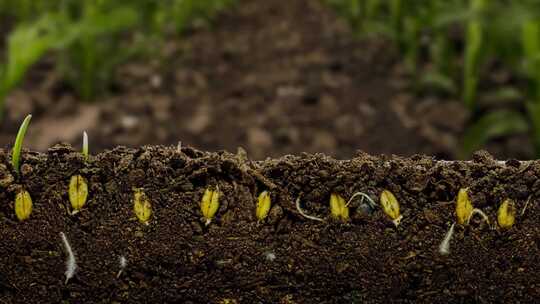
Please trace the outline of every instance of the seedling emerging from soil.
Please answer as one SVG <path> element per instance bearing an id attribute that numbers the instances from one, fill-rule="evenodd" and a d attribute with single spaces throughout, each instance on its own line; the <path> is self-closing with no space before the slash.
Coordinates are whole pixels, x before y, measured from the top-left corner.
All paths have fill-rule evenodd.
<path id="1" fill-rule="evenodd" d="M 442 255 L 448 255 L 450 252 L 450 242 L 454 232 L 455 223 L 453 223 L 448 231 L 445 236 L 443 240 L 440 245 L 439 249 L 439 253 Z"/>
<path id="2" fill-rule="evenodd" d="M 89 156 L 89 151 L 88 136 L 85 130 L 83 133 L 83 140 L 82 149 L 82 153 L 86 160 Z"/>
<path id="3" fill-rule="evenodd" d="M 32 117 L 32 115 L 27 115 L 20 127 L 18 131 L 13 149 L 12 156 L 12 165 L 17 174 L 20 174 L 20 158 L 23 141 L 29 124 Z"/>
<path id="4" fill-rule="evenodd" d="M 258 197 L 256 211 L 256 216 L 259 221 L 262 221 L 268 214 L 271 207 L 271 199 L 269 194 L 267 191 L 263 191 Z"/>
<path id="5" fill-rule="evenodd" d="M 212 190 L 209 188 L 206 189 L 201 201 L 200 206 L 203 216 L 205 220 L 205 225 L 209 225 L 213 218 L 219 207 L 219 189 L 217 186 L 216 190 Z"/>
<path id="6" fill-rule="evenodd" d="M 17 194 L 15 200 L 15 211 L 17 218 L 21 221 L 26 220 L 30 215 L 32 211 L 33 205 L 31 197 L 28 191 L 21 189 Z"/>
<path id="7" fill-rule="evenodd" d="M 330 199 L 330 204 L 331 214 L 334 219 L 340 220 L 344 222 L 348 220 L 349 220 L 349 209 L 343 198 L 343 197 L 338 194 L 334 193 L 332 193 Z"/>
<path id="8" fill-rule="evenodd" d="M 458 193 L 457 199 L 456 202 L 456 209 L 457 223 L 461 225 L 465 224 L 467 222 L 471 215 L 473 211 L 473 206 L 468 194 L 468 188 L 461 188 Z"/>
<path id="9" fill-rule="evenodd" d="M 311 220 L 319 221 L 324 222 L 324 220 L 320 218 L 315 216 L 311 216 L 305 213 L 302 209 L 300 205 L 300 197 L 298 197 L 295 204 L 298 211 L 302 216 Z"/>
<path id="10" fill-rule="evenodd" d="M 60 232 L 60 236 L 61 236 L 64 247 L 67 254 L 66 267 L 65 275 L 66 277 L 65 284 L 67 284 L 68 280 L 72 278 L 74 276 L 77 269 L 78 268 L 76 262 L 75 256 L 67 239 L 67 238 L 63 232 Z"/>
<path id="11" fill-rule="evenodd" d="M 72 215 L 78 213 L 82 209 L 85 204 L 87 200 L 88 194 L 88 186 L 85 178 L 79 175 L 71 176 L 69 187 L 69 197 L 73 210 Z"/>
<path id="12" fill-rule="evenodd" d="M 499 226 L 504 229 L 507 229 L 512 227 L 515 221 L 516 210 L 515 206 L 514 201 L 510 199 L 505 199 L 501 205 L 498 210 L 497 218 Z"/>
<path id="13" fill-rule="evenodd" d="M 398 202 L 395 196 L 388 190 L 383 190 L 380 197 L 380 203 L 382 207 L 384 212 L 392 219 L 392 221 L 396 227 L 399 225 L 402 218 L 402 216 L 400 213 L 400 207 Z"/>
<path id="14" fill-rule="evenodd" d="M 147 196 L 143 191 L 143 189 L 138 188 L 134 188 L 134 210 L 135 214 L 141 223 L 148 225 L 148 223 L 152 213 L 151 203 Z"/>

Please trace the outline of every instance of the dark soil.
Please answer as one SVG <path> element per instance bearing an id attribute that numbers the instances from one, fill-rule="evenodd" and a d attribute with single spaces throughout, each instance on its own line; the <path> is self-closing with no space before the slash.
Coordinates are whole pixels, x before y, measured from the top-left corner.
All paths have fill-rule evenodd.
<path id="1" fill-rule="evenodd" d="M 540 297 L 540 204 L 540 162 L 496 162 L 487 154 L 479 152 L 471 162 L 441 162 L 429 157 L 415 156 L 411 158 L 377 157 L 361 154 L 350 160 L 339 161 L 320 154 L 305 154 L 253 163 L 240 154 L 202 152 L 189 148 L 146 147 L 137 149 L 119 148 L 91 157 L 88 163 L 68 146 L 55 146 L 46 153 L 24 153 L 21 178 L 15 178 L 6 151 L 0 149 L 0 303 L 173 303 L 518 303 L 532 303 Z M 510 230 L 492 229 L 478 221 L 467 227 L 457 226 L 449 256 L 441 256 L 437 248 L 454 219 L 454 199 L 460 187 L 469 187 L 474 206 L 483 210 L 495 223 L 497 206 L 506 196 L 516 200 L 518 214 L 516 223 Z M 351 220 L 347 223 L 334 222 L 329 216 L 328 200 L 331 193 L 336 192 L 347 198 L 357 191 L 368 193 L 377 203 L 382 189 L 390 189 L 399 200 L 403 221 L 397 229 L 380 209 L 361 208 L 358 201 L 351 204 Z M 81 174 L 89 180 L 90 199 L 82 212 L 68 215 L 67 184 L 73 174 Z M 204 226 L 199 207 L 203 189 L 218 185 L 222 194 L 219 210 L 210 226 Z M 142 187 L 152 202 L 153 214 L 149 225 L 140 224 L 133 215 L 132 187 Z M 13 210 L 14 193 L 22 186 L 32 194 L 35 210 L 26 222 L 17 222 Z M 59 232 L 65 232 L 76 255 L 79 269 L 74 278 L 65 283 L 65 255 Z M 255 218 L 255 199 L 262 190 L 270 190 L 273 202 L 269 217 L 259 224 Z M 299 196 L 305 213 L 323 218 L 325 222 L 312 221 L 298 214 L 294 202 Z M 121 255 L 127 257 L 127 267 L 117 279 Z"/>
<path id="2" fill-rule="evenodd" d="M 163 60 L 135 62 L 122 66 L 116 78 L 112 95 L 92 103 L 84 103 L 61 81 L 49 58 L 32 70 L 22 88 L 13 92 L 8 101 L 8 118 L 1 124 L 0 147 L 12 144 L 19 123 L 28 112 L 34 114 L 32 131 L 27 140 L 28 146 L 41 152 L 61 140 L 79 145 L 82 131 L 88 131 L 93 152 L 119 145 L 135 147 L 146 144 L 174 144 L 179 141 L 209 151 L 226 150 L 235 151 L 238 146 L 244 147 L 254 159 L 306 152 L 322 152 L 338 158 L 351 158 L 359 149 L 372 153 L 409 155 L 420 153 L 453 159 L 459 146 L 459 137 L 467 122 L 467 112 L 459 101 L 433 96 L 415 97 L 408 86 L 398 52 L 388 43 L 378 40 L 358 39 L 343 21 L 319 1 L 301 0 L 288 1 L 274 0 L 263 1 L 245 0 L 237 7 L 219 16 L 212 27 L 192 29 L 185 37 L 172 39 L 160 50 Z M 525 136 L 496 143 L 491 150 L 497 157 L 530 158 L 532 153 Z"/>

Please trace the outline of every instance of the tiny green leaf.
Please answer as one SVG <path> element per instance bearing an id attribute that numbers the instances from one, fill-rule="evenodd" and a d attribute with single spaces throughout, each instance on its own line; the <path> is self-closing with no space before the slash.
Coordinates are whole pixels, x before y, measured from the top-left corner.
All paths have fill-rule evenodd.
<path id="1" fill-rule="evenodd" d="M 20 171 L 20 157 L 22 146 L 23 141 L 29 124 L 32 117 L 32 115 L 27 115 L 20 127 L 16 137 L 15 143 L 13 148 L 12 157 L 12 165 L 14 169 L 19 175 Z"/>

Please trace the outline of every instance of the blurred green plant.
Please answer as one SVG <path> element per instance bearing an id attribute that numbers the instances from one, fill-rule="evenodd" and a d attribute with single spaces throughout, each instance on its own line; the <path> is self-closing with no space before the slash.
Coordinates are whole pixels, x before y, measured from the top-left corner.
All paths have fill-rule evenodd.
<path id="1" fill-rule="evenodd" d="M 80 97 L 86 100 L 91 100 L 109 91 L 117 67 L 128 60 L 150 49 L 149 44 L 159 49 L 159 43 L 154 43 L 154 39 L 160 39 L 169 34 L 169 28 L 175 34 L 182 34 L 193 24 L 200 21 L 208 22 L 220 11 L 236 3 L 238 0 L 165 0 L 161 1 L 145 0 L 60 0 L 1 0 L 0 5 L 0 21 L 8 30 L 5 52 L 0 51 L 5 57 L 4 63 L 0 63 L 0 121 L 4 108 L 5 98 L 10 91 L 19 84 L 30 67 L 37 62 L 50 50 L 55 50 L 55 60 L 57 67 L 65 81 L 70 84 Z M 155 51 L 154 56 L 160 54 Z"/>
<path id="2" fill-rule="evenodd" d="M 471 119 L 462 136 L 461 157 L 467 157 L 473 151 L 480 148 L 490 140 L 515 134 L 529 133 L 538 156 L 540 156 L 540 0 L 437 0 L 427 1 L 325 0 L 341 15 L 348 20 L 361 36 L 381 36 L 394 42 L 402 54 L 404 66 L 409 73 L 418 92 L 435 92 L 461 98 L 470 113 Z M 490 73 L 495 66 L 510 74 L 509 80 L 501 86 Z M 481 88 L 490 88 L 483 93 Z"/>

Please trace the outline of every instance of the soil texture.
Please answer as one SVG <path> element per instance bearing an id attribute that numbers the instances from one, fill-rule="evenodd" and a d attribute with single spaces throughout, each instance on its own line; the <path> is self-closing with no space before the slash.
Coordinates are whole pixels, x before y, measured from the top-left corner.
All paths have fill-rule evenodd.
<path id="1" fill-rule="evenodd" d="M 358 154 L 350 160 L 336 160 L 322 154 L 303 154 L 259 161 L 248 160 L 245 153 L 205 152 L 186 147 L 147 146 L 136 149 L 121 147 L 85 159 L 68 145 L 56 145 L 44 153 L 24 152 L 20 177 L 11 168 L 8 151 L 0 149 L 0 303 L 175 303 L 534 303 L 540 296 L 540 204 L 540 162 L 496 161 L 487 153 L 477 153 L 470 162 L 449 162 L 418 155 L 407 158 Z M 461 187 L 468 187 L 474 206 L 487 214 L 490 224 L 475 216 L 468 226 L 456 225 L 448 256 L 439 254 L 439 245 L 455 219 L 455 196 Z M 376 207 L 354 199 L 350 205 L 350 220 L 344 223 L 332 219 L 329 210 L 329 194 L 338 193 L 346 199 L 359 190 L 374 200 Z M 89 199 L 81 212 L 71 216 L 67 190 L 70 176 L 82 174 L 89 183 Z M 221 198 L 217 212 L 209 225 L 204 224 L 199 203 L 206 187 L 219 188 Z M 398 199 L 403 220 L 397 228 L 379 206 L 379 195 L 383 189 L 390 190 Z M 133 188 L 142 188 L 152 204 L 152 215 L 148 225 L 141 224 L 133 214 Z M 28 220 L 19 223 L 13 211 L 14 196 L 22 187 L 31 194 L 35 208 Z M 497 209 L 504 198 L 516 200 L 517 215 L 515 225 L 506 231 L 497 226 Z M 65 282 L 66 254 L 59 235 L 65 233 L 75 255 L 78 268 L 73 278 Z M 260 222 L 255 219 L 256 198 L 263 189 L 271 192 L 272 204 L 268 217 Z M 302 211 L 324 221 L 313 221 L 301 215 L 295 204 L 298 198 Z M 120 274 L 120 257 L 125 257 L 126 265 Z"/>

